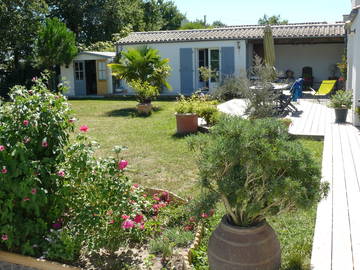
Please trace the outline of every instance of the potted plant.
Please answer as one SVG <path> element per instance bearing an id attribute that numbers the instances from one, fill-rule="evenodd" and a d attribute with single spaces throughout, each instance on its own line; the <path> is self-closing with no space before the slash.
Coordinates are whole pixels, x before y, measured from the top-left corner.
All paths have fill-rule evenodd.
<path id="1" fill-rule="evenodd" d="M 187 98 L 181 95 L 179 99 L 178 97 L 177 103 L 175 109 L 176 122 L 177 128 L 177 134 L 187 134 L 197 132 L 198 128 L 198 120 L 197 109 L 199 102 L 199 100 L 194 96 Z"/>
<path id="2" fill-rule="evenodd" d="M 352 105 L 352 95 L 351 91 L 339 90 L 331 97 L 330 104 L 329 106 L 335 109 L 335 115 L 336 117 L 335 122 L 338 123 L 345 123 L 347 117 L 348 109 L 350 109 Z"/>
<path id="3" fill-rule="evenodd" d="M 135 91 L 137 99 L 139 103 L 137 105 L 137 109 L 138 113 L 144 115 L 148 115 L 150 114 L 152 110 L 152 106 L 151 101 L 155 98 L 160 94 L 158 89 L 157 87 L 152 85 L 148 82 L 147 81 L 135 80 L 131 80 L 133 81 L 129 82 L 129 86 Z"/>
<path id="4" fill-rule="evenodd" d="M 189 138 L 190 147 L 197 152 L 202 197 L 198 202 L 198 212 L 206 212 L 220 201 L 225 205 L 226 214 L 210 238 L 208 246 L 208 256 L 210 269 L 216 270 L 221 269 L 254 270 L 268 269 L 279 269 L 281 261 L 280 248 L 279 242 L 274 231 L 266 221 L 270 216 L 275 216 L 281 212 L 314 206 L 327 193 L 327 185 L 321 182 L 321 174 L 319 165 L 314 162 L 312 155 L 298 143 L 290 139 L 284 124 L 274 119 L 247 120 L 232 116 L 225 116 L 212 129 L 209 134 L 203 134 Z"/>

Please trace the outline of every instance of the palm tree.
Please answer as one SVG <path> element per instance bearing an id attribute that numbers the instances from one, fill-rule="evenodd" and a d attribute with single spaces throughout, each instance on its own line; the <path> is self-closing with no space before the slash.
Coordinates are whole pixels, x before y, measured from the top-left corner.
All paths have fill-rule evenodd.
<path id="1" fill-rule="evenodd" d="M 130 48 L 126 51 L 123 51 L 120 56 L 118 63 L 109 64 L 112 70 L 113 75 L 118 78 L 124 80 L 128 83 L 135 81 L 140 81 L 149 83 L 149 84 L 158 88 L 161 93 L 164 87 L 171 90 L 171 85 L 167 82 L 167 78 L 170 74 L 171 68 L 168 63 L 169 63 L 169 58 L 162 59 L 157 50 L 146 46 L 135 48 Z"/>

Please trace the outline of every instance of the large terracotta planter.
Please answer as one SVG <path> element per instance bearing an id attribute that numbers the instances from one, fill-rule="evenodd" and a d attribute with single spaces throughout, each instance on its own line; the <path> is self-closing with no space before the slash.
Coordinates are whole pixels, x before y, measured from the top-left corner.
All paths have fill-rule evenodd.
<path id="1" fill-rule="evenodd" d="M 141 103 L 137 104 L 137 110 L 139 114 L 144 115 L 149 115 L 151 113 L 152 109 L 152 104 L 150 103 Z"/>
<path id="2" fill-rule="evenodd" d="M 335 115 L 336 117 L 335 122 L 338 123 L 345 123 L 346 121 L 348 110 L 348 109 L 339 108 L 335 108 Z"/>
<path id="3" fill-rule="evenodd" d="M 228 221 L 228 217 L 224 216 L 221 222 L 211 236 L 208 245 L 208 255 L 210 270 L 279 270 L 281 263 L 281 253 L 280 244 L 274 231 L 269 225 L 268 223 L 264 222 L 256 226 L 247 228 L 231 225 Z"/>
<path id="4" fill-rule="evenodd" d="M 186 134 L 193 133 L 197 132 L 198 128 L 198 117 L 196 114 L 192 114 L 188 113 L 190 114 L 176 114 L 177 133 L 180 134 Z"/>

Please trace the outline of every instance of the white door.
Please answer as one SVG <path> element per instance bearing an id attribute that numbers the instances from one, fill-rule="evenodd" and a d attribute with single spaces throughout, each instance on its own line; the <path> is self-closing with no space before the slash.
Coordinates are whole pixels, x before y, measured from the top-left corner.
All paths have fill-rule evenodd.
<path id="1" fill-rule="evenodd" d="M 219 49 L 217 48 L 213 48 L 209 49 L 199 49 L 198 52 L 198 69 L 202 67 L 203 67 L 207 68 L 211 70 L 211 75 L 208 80 L 204 80 L 201 75 L 199 71 L 198 73 L 198 80 L 197 87 L 200 89 L 209 89 L 209 91 L 211 91 L 217 87 L 219 82 L 220 74 L 220 56 Z"/>

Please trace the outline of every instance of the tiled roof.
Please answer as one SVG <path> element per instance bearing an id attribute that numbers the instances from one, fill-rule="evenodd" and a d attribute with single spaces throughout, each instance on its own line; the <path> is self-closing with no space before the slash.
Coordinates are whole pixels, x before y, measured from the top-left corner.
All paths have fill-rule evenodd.
<path id="1" fill-rule="evenodd" d="M 90 51 L 82 51 L 84 52 L 79 52 L 85 54 L 86 54 L 99 56 L 109 58 L 114 58 L 116 56 L 116 52 L 106 52 Z"/>
<path id="2" fill-rule="evenodd" d="M 208 29 L 185 30 L 163 31 L 139 32 L 134 32 L 123 38 L 118 41 L 119 45 L 133 44 L 156 43 L 181 42 L 196 41 L 225 40 L 250 39 L 262 39 L 264 26 L 254 25 L 245 25 L 241 26 L 232 26 L 220 28 Z M 328 23 L 310 23 L 296 24 L 278 25 L 272 26 L 274 39 L 310 38 L 345 37 L 345 32 L 344 23 L 340 22 L 334 23 Z"/>

